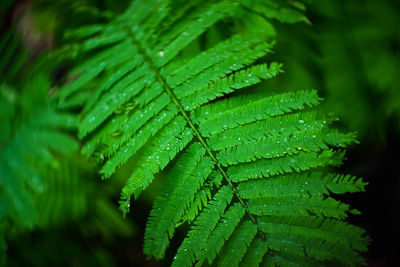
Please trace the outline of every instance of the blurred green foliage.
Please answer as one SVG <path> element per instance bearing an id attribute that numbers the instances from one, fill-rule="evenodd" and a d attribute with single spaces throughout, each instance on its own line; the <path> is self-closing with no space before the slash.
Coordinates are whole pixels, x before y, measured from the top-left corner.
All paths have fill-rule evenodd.
<path id="1" fill-rule="evenodd" d="M 281 79 L 276 79 L 276 88 L 298 89 L 316 88 L 325 99 L 326 109 L 335 112 L 345 124 L 347 128 L 358 131 L 360 140 L 373 139 L 383 141 L 387 128 L 395 127 L 400 131 L 400 3 L 396 1 L 346 1 L 322 0 L 309 5 L 307 15 L 312 25 L 301 24 L 291 25 L 277 24 L 278 42 L 275 56 L 284 64 L 286 72 Z"/>
<path id="2" fill-rule="evenodd" d="M 5 27 L 0 38 L 0 54 L 5 55 L 0 58 L 0 181 L 0 266 L 7 262 L 7 246 L 22 248 L 29 245 L 36 248 L 36 252 L 19 251 L 17 255 L 10 254 L 8 263 L 14 266 L 52 264 L 52 257 L 42 258 L 36 256 L 43 249 L 50 249 L 25 241 L 31 239 L 33 233 L 42 233 L 44 245 L 59 244 L 58 249 L 71 252 L 80 251 L 79 255 L 87 257 L 71 258 L 68 264 L 85 259 L 91 265 L 99 265 L 109 266 L 113 262 L 108 253 L 101 247 L 88 249 L 88 244 L 75 248 L 79 241 L 63 242 L 68 239 L 70 232 L 78 231 L 80 238 L 100 238 L 106 242 L 111 242 L 115 236 L 134 236 L 136 227 L 130 220 L 123 220 L 112 198 L 119 190 L 118 185 L 102 186 L 91 163 L 79 156 L 78 141 L 74 136 L 77 124 L 77 114 L 60 107 L 52 96 L 57 82 L 52 74 L 57 67 L 60 55 L 33 51 L 17 27 Z M 54 243 L 46 241 L 51 239 Z"/>

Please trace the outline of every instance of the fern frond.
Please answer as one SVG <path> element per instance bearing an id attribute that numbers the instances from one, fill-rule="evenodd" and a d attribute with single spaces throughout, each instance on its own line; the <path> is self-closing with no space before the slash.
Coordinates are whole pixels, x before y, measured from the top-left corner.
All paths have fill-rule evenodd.
<path id="1" fill-rule="evenodd" d="M 197 218 L 192 228 L 189 232 L 187 238 L 184 240 L 177 253 L 171 266 L 191 266 L 195 261 L 195 257 L 199 254 L 206 243 L 213 230 L 218 223 L 219 220 L 223 214 L 226 207 L 231 201 L 233 196 L 233 192 L 227 186 L 223 186 L 216 194 L 213 199 L 207 206 L 204 210 Z"/>
<path id="2" fill-rule="evenodd" d="M 238 186 L 239 195 L 243 198 L 250 199 L 264 197 L 277 197 L 281 196 L 281 192 L 285 191 L 285 196 L 316 196 L 329 195 L 329 191 L 336 194 L 343 194 L 349 192 L 356 192 L 365 191 L 365 187 L 367 184 L 360 179 L 350 175 L 330 174 L 326 174 L 319 172 L 312 172 L 310 173 L 302 173 L 279 176 L 275 176 L 268 179 L 263 179 L 251 180 L 239 183 Z"/>
<path id="3" fill-rule="evenodd" d="M 301 152 L 293 156 L 289 155 L 279 156 L 275 158 L 263 160 L 258 160 L 253 162 L 232 166 L 228 168 L 228 173 L 232 181 L 236 182 L 265 177 L 268 177 L 280 174 L 304 171 L 319 167 L 328 166 L 339 166 L 342 162 L 344 155 L 344 151 L 325 150 L 321 153 L 311 152 Z"/>
<path id="4" fill-rule="evenodd" d="M 132 192 L 137 199 L 140 194 L 150 183 L 154 179 L 154 174 L 167 165 L 171 159 L 189 143 L 193 137 L 192 131 L 187 127 L 180 129 L 184 124 L 179 125 L 177 122 L 179 128 L 175 127 L 171 129 L 166 128 L 168 134 L 173 135 L 162 138 L 157 138 L 154 143 L 144 152 L 144 159 L 138 163 L 139 167 L 131 176 L 122 190 L 122 199 L 129 203 L 131 198 Z M 121 206 L 122 210 L 125 206 Z"/>
<path id="5" fill-rule="evenodd" d="M 332 146 L 344 146 L 350 143 L 354 140 L 354 134 L 343 134 L 339 133 L 335 130 L 327 132 L 320 130 L 304 130 L 306 131 L 292 132 L 290 136 L 281 135 L 276 137 L 271 137 L 264 139 L 247 142 L 238 145 L 218 152 L 217 157 L 223 166 L 254 161 L 258 159 L 270 159 L 286 155 L 296 155 L 301 151 L 310 152 L 319 152 L 328 149 L 328 144 Z M 320 136 L 317 140 L 316 136 Z"/>
<path id="6" fill-rule="evenodd" d="M 221 253 L 219 257 L 218 265 L 223 266 L 238 266 L 245 254 L 250 244 L 257 233 L 258 227 L 249 220 L 247 220 L 242 223 L 238 227 L 235 232 L 229 240 L 223 251 Z"/>
<path id="7" fill-rule="evenodd" d="M 265 215 L 289 215 L 293 214 L 304 215 L 306 216 L 311 214 L 318 216 L 330 217 L 342 219 L 346 217 L 349 206 L 338 201 L 332 198 L 314 197 L 310 197 L 304 196 L 300 197 L 284 196 L 286 197 L 281 197 L 253 199 L 248 202 L 249 212 L 258 216 Z"/>
<path id="8" fill-rule="evenodd" d="M 145 253 L 152 254 L 159 258 L 162 258 L 165 250 L 175 230 L 175 226 L 184 214 L 185 210 L 185 206 L 189 205 L 193 201 L 195 194 L 199 189 L 203 181 L 212 172 L 213 162 L 209 157 L 203 157 L 205 153 L 205 149 L 198 143 L 193 143 L 187 150 L 185 154 L 182 158 L 177 160 L 176 168 L 171 170 L 167 179 L 166 191 L 159 195 L 154 204 L 154 206 L 146 227 L 146 245 L 144 249 Z"/>
<path id="9" fill-rule="evenodd" d="M 220 221 L 209 237 L 205 245 L 197 257 L 198 260 L 197 265 L 201 266 L 206 259 L 210 264 L 211 264 L 220 251 L 224 244 L 229 238 L 242 219 L 245 213 L 245 209 L 238 203 L 235 203 L 225 212 Z"/>
<path id="10" fill-rule="evenodd" d="M 208 136 L 219 133 L 228 129 L 234 128 L 237 126 L 281 115 L 296 110 L 304 109 L 305 105 L 309 106 L 313 106 L 319 103 L 319 99 L 315 91 L 298 91 L 274 96 L 261 99 L 257 101 L 250 101 L 245 98 L 231 99 L 218 102 L 212 105 L 207 106 L 200 111 L 205 115 L 202 119 L 200 116 L 196 116 L 195 120 L 199 122 L 199 129 L 203 135 Z"/>
<path id="11" fill-rule="evenodd" d="M 132 225 L 121 217 L 117 210 L 112 204 L 107 193 L 98 190 L 92 176 L 87 168 L 80 158 L 76 159 L 72 159 L 68 157 L 62 157 L 63 160 L 57 168 L 51 169 L 46 172 L 46 192 L 43 194 L 37 194 L 33 196 L 34 204 L 37 209 L 39 214 L 37 222 L 37 226 L 42 229 L 57 228 L 72 222 L 78 222 L 79 229 L 83 235 L 87 237 L 100 234 L 106 239 L 110 238 L 114 235 L 128 235 L 132 234 Z M 87 214 L 90 210 L 90 215 Z"/>
<path id="12" fill-rule="evenodd" d="M 295 132 L 305 130 L 311 128 L 316 130 L 324 127 L 323 120 L 317 119 L 316 112 L 297 112 L 282 116 L 278 116 L 255 121 L 254 123 L 249 124 L 245 124 L 240 127 L 225 130 L 224 132 L 219 132 L 210 136 L 208 140 L 209 145 L 215 150 L 219 151 L 228 148 L 247 142 L 261 140 L 267 137 L 277 137 L 289 132 Z"/>
<path id="13" fill-rule="evenodd" d="M 241 266 L 259 266 L 268 250 L 269 249 L 265 242 L 265 241 L 258 237 L 255 237 L 249 247 L 240 265 Z M 266 255 L 267 258 L 270 255 Z"/>
<path id="14" fill-rule="evenodd" d="M 213 171 L 207 179 L 208 182 L 204 183 L 200 190 L 196 194 L 193 200 L 193 202 L 188 205 L 185 210 L 185 213 L 181 220 L 176 226 L 177 227 L 186 221 L 190 223 L 195 219 L 202 207 L 206 206 L 209 200 L 212 196 L 212 192 L 214 188 L 218 188 L 221 186 L 223 178 L 221 174 L 215 171 Z"/>
<path id="15" fill-rule="evenodd" d="M 80 76 L 59 92 L 64 104 L 83 92 L 92 92 L 92 97 L 83 108 L 79 134 L 86 142 L 82 152 L 88 156 L 96 155 L 105 162 L 101 171 L 106 179 L 130 159 L 135 158 L 133 171 L 122 191 L 120 204 L 124 214 L 128 213 L 132 194 L 136 199 L 147 188 L 159 171 L 171 163 L 162 192 L 156 199 L 146 227 L 144 252 L 158 259 L 163 257 L 176 228 L 184 222 L 193 222 L 173 261 L 172 266 L 187 266 L 217 263 L 223 266 L 235 266 L 241 264 L 260 264 L 263 260 L 281 262 L 295 258 L 309 258 L 311 262 L 325 260 L 350 264 L 361 263 L 359 253 L 365 249 L 367 241 L 362 230 L 341 222 L 350 211 L 349 206 L 329 197 L 329 192 L 338 193 L 362 191 L 365 184 L 360 180 L 347 176 L 325 175 L 324 168 L 341 165 L 345 154 L 343 148 L 356 141 L 354 133 L 342 133 L 332 127 L 331 118 L 312 110 L 321 101 L 315 90 L 291 92 L 261 98 L 256 95 L 243 96 L 239 91 L 274 77 L 282 71 L 279 63 L 260 63 L 272 49 L 271 26 L 264 18 L 277 18 L 283 21 L 305 20 L 298 10 L 300 4 L 294 1 L 279 3 L 254 1 L 261 7 L 264 29 L 249 29 L 254 21 L 262 19 L 249 8 L 250 1 L 205 1 L 201 7 L 193 1 L 135 1 L 126 12 L 105 26 L 84 29 L 77 35 L 90 37 L 80 46 L 81 51 L 90 56 L 71 73 Z M 197 41 L 207 37 L 207 31 L 218 23 L 240 22 L 244 23 L 240 31 L 197 47 Z M 349 244 L 347 233 L 353 232 L 358 244 Z M 333 231 L 341 231 L 341 241 L 334 238 Z M 86 84 L 100 84 L 94 90 Z"/>
<path id="16" fill-rule="evenodd" d="M 36 201 L 37 197 L 46 193 L 48 189 L 48 173 L 58 167 L 60 157 L 76 152 L 79 148 L 77 141 L 72 138 L 69 132 L 76 129 L 78 125 L 77 116 L 58 107 L 55 102 L 49 99 L 50 83 L 42 70 L 34 72 L 36 61 L 27 61 L 28 52 L 24 49 L 15 31 L 10 30 L 0 40 L 0 53 L 5 56 L 0 58 L 0 117 L 1 121 L 0 130 L 0 204 L 1 208 L 0 223 L 0 239 L 14 231 L 19 231 L 41 225 L 43 218 L 40 213 L 42 211 Z"/>
<path id="17" fill-rule="evenodd" d="M 280 251 L 289 252 L 301 257 L 307 257 L 311 255 L 318 260 L 336 260 L 343 264 L 363 264 L 362 258 L 355 253 L 355 250 L 361 251 L 365 251 L 365 240 L 358 238 L 364 234 L 364 230 L 339 221 L 325 218 L 309 216 L 284 216 L 280 217 L 274 216 L 259 217 L 259 224 L 263 232 L 268 235 L 267 245 L 270 249 Z"/>
<path id="18" fill-rule="evenodd" d="M 78 149 L 78 143 L 64 132 L 77 127 L 77 118 L 71 114 L 57 110 L 56 104 L 47 102 L 47 91 L 50 87 L 45 78 L 39 74 L 31 80 L 29 85 L 25 85 L 18 98 L 18 102 L 9 102 L 4 96 L 8 94 L 6 87 L 0 87 L 1 101 L 10 105 L 1 105 L 0 112 L 2 119 L 2 129 L 8 129 L 2 137 L 0 145 L 0 173 L 2 177 L 0 182 L 1 194 L 11 206 L 7 211 L 7 216 L 22 227 L 32 227 L 38 223 L 37 211 L 33 199 L 36 194 L 45 192 L 47 186 L 45 179 L 46 169 L 57 164 L 56 154 L 70 154 Z M 29 90 L 29 86 L 35 86 L 39 90 Z"/>

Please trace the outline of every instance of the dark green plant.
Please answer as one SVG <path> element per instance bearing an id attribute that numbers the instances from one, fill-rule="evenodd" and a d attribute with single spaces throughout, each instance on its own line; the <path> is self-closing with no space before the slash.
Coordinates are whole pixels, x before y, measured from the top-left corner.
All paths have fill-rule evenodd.
<path id="1" fill-rule="evenodd" d="M 283 79 L 276 80 L 275 86 L 279 88 L 318 88 L 320 94 L 326 98 L 325 108 L 335 111 L 340 117 L 342 122 L 350 128 L 357 130 L 362 141 L 371 141 L 375 142 L 384 140 L 386 132 L 393 132 L 400 129 L 400 80 L 400 56 L 399 49 L 400 39 L 399 18 L 400 6 L 397 1 L 349 1 L 323 0 L 309 6 L 308 14 L 314 25 L 277 25 L 279 33 L 278 38 L 279 45 L 276 58 L 283 61 L 287 70 Z"/>
<path id="2" fill-rule="evenodd" d="M 79 145 L 72 135 L 77 128 L 77 115 L 60 107 L 52 96 L 53 89 L 45 71 L 53 63 L 46 61 L 45 67 L 40 60 L 29 59 L 28 52 L 21 46 L 20 39 L 15 31 L 10 30 L 0 39 L 0 51 L 5 56 L 0 59 L 0 117 L 1 121 L 0 138 L 0 267 L 6 262 L 6 240 L 13 240 L 29 231 L 35 230 L 57 229 L 75 221 L 83 235 L 88 236 L 100 233 L 105 239 L 117 234 L 124 235 L 129 235 L 133 234 L 131 224 L 127 221 L 123 221 L 116 208 L 110 203 L 110 190 L 103 192 L 95 188 L 95 181 L 88 178 L 92 176 L 87 164 L 71 159 L 77 156 Z"/>
<path id="3" fill-rule="evenodd" d="M 358 215 L 358 211 L 335 199 L 335 194 L 364 191 L 365 182 L 352 176 L 332 173 L 330 166 L 339 166 L 343 161 L 346 147 L 355 141 L 355 134 L 339 132 L 333 125 L 336 118 L 317 109 L 320 99 L 315 91 L 311 90 L 273 94 L 267 92 L 253 94 L 249 88 L 282 72 L 280 63 L 264 63 L 273 46 L 274 30 L 268 20 L 275 19 L 284 22 L 307 21 L 301 12 L 302 4 L 294 1 L 135 1 L 122 15 L 103 25 L 88 26 L 71 33 L 70 37 L 78 41 L 71 46 L 77 52 L 79 64 L 69 76 L 76 79 L 57 91 L 61 106 L 76 106 L 83 103 L 82 117 L 79 127 L 79 137 L 84 139 L 83 153 L 104 162 L 100 173 L 107 179 L 121 166 L 130 161 L 132 173 L 122 191 L 120 205 L 125 214 L 129 211 L 132 195 L 137 199 L 162 169 L 167 172 L 162 192 L 157 196 L 146 227 L 144 253 L 159 259 L 163 257 L 176 228 L 187 223 L 190 228 L 173 261 L 172 266 L 189 266 L 215 263 L 222 266 L 293 265 L 358 265 L 364 262 L 359 253 L 365 251 L 368 241 L 362 229 L 343 222 L 349 212 Z"/>
<path id="4" fill-rule="evenodd" d="M 1 51 L 8 51 L 0 62 L 2 72 L 0 90 L 0 114 L 2 123 L 0 159 L 1 173 L 2 217 L 1 221 L 5 222 L 4 217 L 9 217 L 14 224 L 21 224 L 26 227 L 32 227 L 36 221 L 36 216 L 30 191 L 42 192 L 46 189 L 43 177 L 45 169 L 55 164 L 55 156 L 51 151 L 63 153 L 71 153 L 79 148 L 76 141 L 61 131 L 71 129 L 77 126 L 77 117 L 69 113 L 57 110 L 55 103 L 47 103 L 50 85 L 45 76 L 39 73 L 31 77 L 29 82 L 21 86 L 15 75 L 22 71 L 27 54 L 19 47 L 19 40 L 10 32 L 1 41 Z M 11 84 L 18 84 L 19 91 Z M 9 68 L 10 60 L 14 63 Z M 32 86 L 36 90 L 29 90 Z M 42 159 L 38 162 L 36 158 Z"/>

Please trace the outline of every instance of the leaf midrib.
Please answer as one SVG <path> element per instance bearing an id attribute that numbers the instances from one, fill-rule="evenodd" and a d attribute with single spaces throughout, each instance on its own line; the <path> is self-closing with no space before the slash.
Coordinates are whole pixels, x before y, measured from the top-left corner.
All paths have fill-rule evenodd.
<path id="1" fill-rule="evenodd" d="M 193 122 L 172 90 L 166 82 L 164 78 L 159 71 L 159 68 L 155 64 L 152 59 L 148 56 L 146 52 L 142 47 L 139 41 L 135 39 L 134 33 L 132 33 L 130 29 L 127 29 L 128 34 L 131 39 L 133 43 L 137 48 L 139 53 L 143 56 L 144 60 L 148 65 L 151 71 L 155 74 L 156 78 L 160 83 L 163 89 L 168 95 L 176 106 L 181 114 L 187 122 L 194 133 L 202 145 L 205 149 L 209 157 L 214 161 L 216 165 L 218 170 L 224 178 L 235 195 L 236 197 L 244 208 L 247 214 L 253 223 L 259 228 L 257 221 L 253 215 L 249 212 L 248 207 L 244 200 L 240 197 L 237 189 L 229 179 L 228 175 L 217 158 L 216 158 L 211 149 L 207 144 L 204 138 L 199 131 Z M 258 231 L 261 237 L 265 240 L 265 236 L 262 231 Z"/>

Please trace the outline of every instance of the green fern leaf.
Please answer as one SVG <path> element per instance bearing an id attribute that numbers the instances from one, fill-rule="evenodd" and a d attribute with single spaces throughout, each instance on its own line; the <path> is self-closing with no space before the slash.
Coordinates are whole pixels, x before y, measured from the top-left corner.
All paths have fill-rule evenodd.
<path id="1" fill-rule="evenodd" d="M 215 263 L 225 266 L 293 263 L 295 258 L 305 262 L 320 263 L 329 262 L 353 265 L 363 263 L 359 253 L 365 250 L 368 241 L 361 229 L 341 222 L 349 212 L 358 213 L 328 194 L 363 191 L 365 184 L 361 179 L 325 173 L 325 168 L 340 165 L 344 159 L 345 147 L 356 141 L 354 133 L 342 133 L 332 127 L 332 118 L 312 110 L 321 101 L 315 90 L 290 92 L 273 96 L 243 95 L 239 91 L 276 76 L 281 72 L 281 63 L 259 64 L 271 50 L 273 30 L 266 17 L 291 22 L 306 20 L 300 11 L 302 7 L 298 2 L 248 1 L 207 1 L 200 5 L 195 1 L 135 1 L 127 11 L 106 25 L 80 29 L 75 35 L 89 37 L 79 47 L 88 58 L 70 74 L 79 76 L 59 92 L 63 105 L 68 105 L 79 93 L 88 92 L 92 95 L 83 109 L 79 132 L 80 137 L 85 139 L 83 154 L 105 160 L 101 172 L 106 179 L 130 159 L 135 158 L 134 169 L 122 191 L 120 204 L 124 215 L 129 211 L 132 195 L 137 199 L 154 179 L 156 174 L 170 165 L 163 190 L 156 199 L 146 227 L 144 252 L 158 259 L 163 258 L 176 227 L 187 221 L 192 224 L 174 259 L 172 266 L 189 266 Z M 216 23 L 241 23 L 240 30 L 228 37 L 206 42 L 203 48 L 197 49 L 197 43 L 206 38 L 208 30 L 217 28 Z M 261 11 L 257 12 L 248 7 L 255 2 Z M 261 29 L 255 30 L 254 25 L 262 25 Z M 88 84 L 99 84 L 93 89 Z"/>
<path id="2" fill-rule="evenodd" d="M 213 163 L 209 157 L 204 157 L 205 149 L 198 143 L 193 143 L 187 150 L 183 158 L 178 160 L 174 170 L 171 170 L 167 179 L 168 186 L 166 188 L 167 191 L 161 194 L 154 203 L 154 208 L 148 222 L 145 239 L 147 240 L 144 250 L 148 254 L 152 253 L 158 257 L 162 258 L 169 241 L 175 230 L 175 226 L 181 218 L 185 211 L 185 206 L 189 205 L 193 201 L 195 194 L 205 179 L 211 174 Z M 166 237 L 162 238 L 163 234 Z"/>
<path id="3" fill-rule="evenodd" d="M 217 264 L 221 266 L 238 266 L 245 254 L 249 245 L 257 233 L 257 226 L 250 221 L 246 220 L 241 224 L 229 240 L 229 241 L 223 251 L 221 252 L 219 260 Z"/>
<path id="4" fill-rule="evenodd" d="M 197 257 L 198 259 L 197 265 L 201 265 L 206 260 L 211 264 L 223 246 L 226 240 L 228 240 L 244 215 L 245 214 L 245 210 L 239 203 L 235 203 L 226 211 L 220 220 L 220 222 L 211 234 L 206 243 L 206 246 L 202 248 L 202 250 Z"/>
<path id="5" fill-rule="evenodd" d="M 219 220 L 224 213 L 225 208 L 231 201 L 234 193 L 227 186 L 223 186 L 215 195 L 212 201 L 207 206 L 194 223 L 194 225 L 178 250 L 177 254 L 174 259 L 172 266 L 191 266 L 196 260 L 196 256 L 200 254 L 213 230 L 218 223 Z"/>

